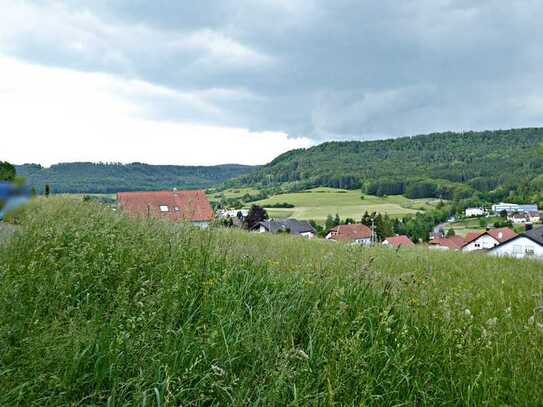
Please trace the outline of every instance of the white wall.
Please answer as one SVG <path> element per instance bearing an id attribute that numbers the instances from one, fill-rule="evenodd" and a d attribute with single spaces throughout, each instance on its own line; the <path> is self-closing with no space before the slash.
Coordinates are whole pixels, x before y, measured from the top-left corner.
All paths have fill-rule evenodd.
<path id="1" fill-rule="evenodd" d="M 543 246 L 540 245 L 525 237 L 522 236 L 507 242 L 499 246 L 493 250 L 489 252 L 490 255 L 497 256 L 505 256 L 519 258 L 528 258 L 533 257 L 543 259 Z M 530 254 L 531 251 L 533 251 L 533 255 Z"/>
<path id="2" fill-rule="evenodd" d="M 480 208 L 467 208 L 465 211 L 465 216 L 468 217 L 473 217 L 486 215 L 484 209 Z"/>
<path id="3" fill-rule="evenodd" d="M 500 243 L 495 239 L 488 235 L 483 235 L 462 248 L 462 251 L 467 252 L 478 250 L 486 249 L 490 249 L 498 245 Z"/>
<path id="4" fill-rule="evenodd" d="M 353 242 L 353 244 L 362 245 L 371 245 L 371 238 L 366 238 L 364 239 L 355 239 Z"/>

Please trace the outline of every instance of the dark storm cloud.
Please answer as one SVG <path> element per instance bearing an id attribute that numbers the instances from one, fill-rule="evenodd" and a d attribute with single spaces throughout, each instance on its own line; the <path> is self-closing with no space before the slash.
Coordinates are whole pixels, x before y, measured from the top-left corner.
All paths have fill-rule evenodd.
<path id="1" fill-rule="evenodd" d="M 64 2 L 37 1 L 20 7 L 6 2 L 4 18 L 27 23 L 23 28 L 8 24 L 0 36 L 8 53 L 37 63 L 111 73 L 152 83 L 174 91 L 203 98 L 213 109 L 192 109 L 172 98 L 148 102 L 150 115 L 171 119 L 246 127 L 256 130 L 286 131 L 293 136 L 308 136 L 314 139 L 367 138 L 407 135 L 432 131 L 512 127 L 540 125 L 543 117 L 543 55 L 541 22 L 543 5 L 540 1 L 470 1 L 420 0 L 414 1 L 306 0 L 142 1 L 86 1 L 68 0 Z"/>

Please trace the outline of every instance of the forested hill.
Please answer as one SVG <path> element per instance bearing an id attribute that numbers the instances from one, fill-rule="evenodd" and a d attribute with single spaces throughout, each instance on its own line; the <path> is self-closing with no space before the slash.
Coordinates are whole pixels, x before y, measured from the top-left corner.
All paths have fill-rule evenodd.
<path id="1" fill-rule="evenodd" d="M 16 167 L 17 174 L 26 177 L 29 184 L 39 191 L 43 190 L 45 184 L 50 184 L 52 192 L 97 193 L 110 193 L 122 191 L 171 189 L 175 187 L 182 189 L 197 189 L 210 187 L 246 173 L 256 167 L 231 164 L 227 165 L 207 166 L 150 165 L 138 163 L 127 164 L 105 163 L 88 163 L 80 162 L 58 164 L 47 168 L 34 164 L 20 165 Z"/>
<path id="2" fill-rule="evenodd" d="M 297 190 L 318 186 L 326 186 L 352 189 L 362 187 L 366 192 L 381 195 L 404 194 L 412 197 L 431 196 L 441 196 L 445 198 L 472 196 L 474 192 L 493 193 L 503 197 L 510 188 L 541 189 L 542 185 L 543 163 L 540 146 L 543 141 L 543 127 L 509 130 L 455 133 L 451 132 L 385 140 L 369 141 L 328 142 L 308 149 L 293 150 L 278 157 L 269 164 L 228 183 L 231 186 L 280 186 L 284 189 Z"/>

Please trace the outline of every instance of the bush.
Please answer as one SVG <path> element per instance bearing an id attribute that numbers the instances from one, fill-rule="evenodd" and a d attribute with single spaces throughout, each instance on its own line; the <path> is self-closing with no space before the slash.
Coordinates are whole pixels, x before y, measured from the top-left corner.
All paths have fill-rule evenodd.
<path id="1" fill-rule="evenodd" d="M 279 203 L 269 204 L 266 205 L 267 208 L 294 208 L 295 206 L 296 205 L 284 202 L 283 203 Z"/>

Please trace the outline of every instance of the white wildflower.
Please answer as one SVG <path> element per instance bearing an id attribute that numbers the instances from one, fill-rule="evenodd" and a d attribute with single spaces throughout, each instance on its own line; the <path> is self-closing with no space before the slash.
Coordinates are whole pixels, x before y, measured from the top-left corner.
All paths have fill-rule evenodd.
<path id="1" fill-rule="evenodd" d="M 299 359 L 306 360 L 310 359 L 309 358 L 309 356 L 301 349 L 296 349 L 294 352 L 294 356 Z"/>
<path id="2" fill-rule="evenodd" d="M 486 325 L 490 328 L 494 328 L 497 324 L 497 317 L 493 317 L 495 318 L 488 319 L 486 322 Z"/>
<path id="3" fill-rule="evenodd" d="M 472 314 L 470 310 L 466 308 L 464 311 L 464 316 L 469 319 L 472 319 L 473 318 Z"/>
<path id="4" fill-rule="evenodd" d="M 225 374 L 225 370 L 215 365 L 212 365 L 211 367 L 213 372 L 217 375 L 220 376 L 224 376 Z"/>

